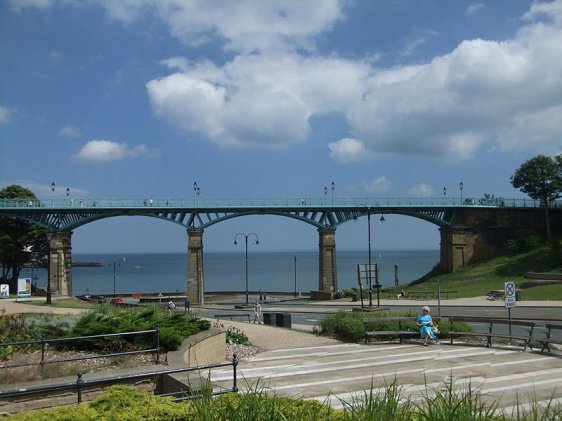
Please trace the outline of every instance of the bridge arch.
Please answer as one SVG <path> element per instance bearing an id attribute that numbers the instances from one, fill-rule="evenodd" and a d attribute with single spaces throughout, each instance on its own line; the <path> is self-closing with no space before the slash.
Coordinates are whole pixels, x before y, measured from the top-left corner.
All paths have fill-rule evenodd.
<path id="1" fill-rule="evenodd" d="M 140 200 L 110 200 L 91 201 L 76 207 L 66 201 L 57 200 L 32 202 L 16 199 L 0 199 L 0 215 L 25 219 L 66 237 L 63 242 L 69 243 L 72 230 L 91 222 L 115 216 L 146 216 L 168 221 L 181 225 L 190 232 L 203 232 L 205 228 L 225 220 L 244 215 L 273 215 L 290 217 L 315 226 L 320 234 L 319 244 L 324 244 L 327 251 L 331 242 L 335 253 L 335 229 L 343 224 L 366 215 L 383 214 L 387 215 L 398 214 L 424 220 L 438 226 L 440 231 L 441 269 L 448 272 L 468 263 L 485 259 L 496 254 L 506 240 L 529 230 L 544 230 L 545 222 L 544 211 L 536 201 L 521 199 L 490 199 L 461 201 L 457 198 L 337 198 L 328 203 L 327 198 L 305 200 L 288 198 L 277 199 L 203 200 L 184 201 L 180 200 L 159 200 L 147 202 Z M 562 200 L 551 203 L 551 221 L 553 232 L 562 232 Z M 320 288 L 327 291 L 337 286 L 335 278 L 332 283 L 322 284 Z M 57 261 L 69 262 L 66 255 Z M 58 246 L 51 242 L 51 248 Z"/>

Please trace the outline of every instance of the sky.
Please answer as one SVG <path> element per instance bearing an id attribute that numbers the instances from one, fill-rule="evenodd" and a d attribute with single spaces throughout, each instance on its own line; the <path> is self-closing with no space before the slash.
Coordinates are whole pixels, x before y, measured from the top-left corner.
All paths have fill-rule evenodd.
<path id="1" fill-rule="evenodd" d="M 7 0 L 0 3 L 0 187 L 22 184 L 43 200 L 52 200 L 51 183 L 55 182 L 55 198 L 65 198 L 67 187 L 74 200 L 112 198 L 193 199 L 193 182 L 200 187 L 200 199 L 263 197 L 274 198 L 324 197 L 324 186 L 332 197 L 441 197 L 445 186 L 449 198 L 462 196 L 479 198 L 488 193 L 508 198 L 526 196 L 510 185 L 510 176 L 525 161 L 539 154 L 562 154 L 562 1 L 499 0 L 495 1 L 401 0 L 374 1 L 302 0 L 296 1 L 218 0 Z M 73 253 L 186 251 L 186 229 L 176 224 L 137 216 L 105 219 L 74 230 Z M 232 241 L 237 232 L 257 232 L 261 250 L 317 250 L 319 237 L 314 227 L 286 218 L 266 216 L 237 218 L 211 227 L 204 234 L 205 251 L 236 251 Z M 413 218 L 385 214 L 385 223 L 372 223 L 373 249 L 438 249 L 438 227 Z M 359 250 L 367 247 L 366 218 L 339 226 L 336 239 L 338 249 Z"/>

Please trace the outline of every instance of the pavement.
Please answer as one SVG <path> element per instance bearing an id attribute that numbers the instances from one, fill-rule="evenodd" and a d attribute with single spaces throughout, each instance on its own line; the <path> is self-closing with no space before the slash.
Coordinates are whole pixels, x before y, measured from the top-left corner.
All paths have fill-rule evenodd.
<path id="1" fill-rule="evenodd" d="M 553 404 L 562 407 L 562 350 L 541 353 L 536 350 L 522 351 L 522 347 L 497 344 L 490 348 L 477 343 L 445 343 L 424 347 L 416 340 L 403 344 L 392 342 L 374 342 L 370 345 L 359 343 L 346 343 L 313 334 L 311 325 L 293 324 L 291 329 L 237 321 L 223 320 L 223 325 L 240 328 L 261 352 L 240 362 L 238 368 L 240 389 L 270 388 L 275 394 L 317 400 L 339 408 L 350 402 L 360 401 L 371 388 L 376 392 L 383 391 L 386 386 L 395 381 L 401 388 L 402 396 L 414 401 L 422 401 L 452 385 L 455 390 L 466 390 L 469 386 L 473 392 L 480 393 L 484 401 L 496 402 L 507 415 L 513 414 L 517 401 L 523 409 L 537 405 Z M 33 311 L 37 312 L 76 313 L 82 310 L 37 306 L 5 300 L 0 305 L 8 313 Z M 441 301 L 448 307 L 480 307 L 497 308 L 506 306 L 503 301 L 491 301 L 480 297 Z M 326 305 L 335 310 L 342 306 L 361 305 L 347 301 L 307 302 L 301 305 L 294 303 L 295 311 L 326 312 Z M 522 301 L 517 303 L 518 308 L 551 308 L 562 319 L 562 301 L 543 302 Z M 217 387 L 232 387 L 232 369 L 214 369 L 210 378 Z M 428 305 L 435 309 L 437 301 L 381 300 L 381 306 L 411 305 L 416 306 Z M 267 303 L 268 311 L 277 307 L 288 310 L 276 301 Z M 225 305 L 210 303 L 204 309 L 213 309 Z"/>
<path id="2" fill-rule="evenodd" d="M 423 348 L 419 339 L 403 344 L 392 342 L 374 342 L 370 345 L 342 342 L 312 334 L 313 325 L 292 325 L 292 329 L 262 325 L 240 321 L 223 320 L 223 324 L 241 329 L 261 352 L 240 362 L 238 372 L 243 381 L 239 381 L 240 390 L 269 389 L 278 395 L 312 399 L 340 408 L 351 402 L 358 402 L 365 398 L 365 391 L 383 392 L 388 385 L 394 382 L 400 387 L 402 396 L 416 402 L 423 401 L 452 386 L 455 391 L 466 391 L 469 386 L 473 392 L 480 394 L 483 401 L 496 404 L 508 417 L 514 415 L 516 410 L 531 411 L 534 405 L 558 405 L 562 411 L 562 350 L 541 353 L 537 350 L 522 351 L 523 347 L 497 344 L 488 349 L 481 343 L 456 342 L 453 346 L 445 342 Z M 461 312 L 464 307 L 482 307 L 482 311 L 505 308 L 504 301 L 491 301 L 481 297 L 448 300 L 440 303 Z M 307 302 L 294 311 L 325 312 L 327 305 L 335 311 L 340 307 L 360 304 L 343 301 Z M 562 319 L 562 302 L 527 301 L 517 303 L 519 310 L 552 308 L 558 319 Z M 437 301 L 381 300 L 381 307 L 393 307 L 399 305 L 417 306 L 428 305 L 435 309 L 438 305 Z M 218 388 L 231 386 L 232 374 L 230 370 L 214 370 L 211 379 Z M 288 311 L 280 303 L 268 302 L 266 311 Z"/>

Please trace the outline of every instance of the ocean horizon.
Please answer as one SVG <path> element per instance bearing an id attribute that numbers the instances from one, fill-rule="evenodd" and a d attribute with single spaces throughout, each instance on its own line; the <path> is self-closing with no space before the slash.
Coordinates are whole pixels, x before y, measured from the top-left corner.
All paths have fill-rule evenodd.
<path id="1" fill-rule="evenodd" d="M 106 295 L 117 294 L 186 292 L 187 276 L 187 253 L 75 253 L 72 262 L 99 262 L 99 266 L 89 267 L 73 266 L 72 271 L 73 295 L 89 294 Z M 249 291 L 306 292 L 318 290 L 318 251 L 287 252 L 265 251 L 248 253 L 248 287 Z M 371 254 L 371 263 L 379 265 L 380 282 L 384 288 L 395 284 L 395 264 L 398 269 L 398 282 L 403 285 L 418 279 L 428 273 L 439 261 L 439 250 L 382 250 Z M 205 252 L 203 258 L 205 293 L 227 291 L 245 291 L 245 252 Z M 368 253 L 364 251 L 337 251 L 338 290 L 358 286 L 357 275 L 357 264 L 368 264 Z M 34 281 L 40 287 L 46 287 L 46 270 L 35 268 L 33 276 L 37 277 Z M 30 268 L 23 268 L 20 277 L 32 277 Z"/>

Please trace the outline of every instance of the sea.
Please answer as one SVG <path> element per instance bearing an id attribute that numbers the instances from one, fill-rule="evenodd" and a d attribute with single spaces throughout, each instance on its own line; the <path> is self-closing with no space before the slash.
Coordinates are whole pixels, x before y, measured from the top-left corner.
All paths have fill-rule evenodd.
<path id="1" fill-rule="evenodd" d="M 134 294 L 186 292 L 187 266 L 187 253 L 137 254 L 122 253 L 124 254 L 73 254 L 73 262 L 94 262 L 100 265 L 93 267 L 73 266 L 72 271 L 73 295 L 89 294 L 103 295 L 118 294 Z M 294 252 L 275 252 L 253 252 L 248 255 L 248 290 L 268 292 L 308 292 L 318 290 L 318 251 Z M 396 281 L 402 285 L 418 279 L 429 272 L 439 261 L 439 250 L 389 250 L 371 254 L 371 263 L 379 266 L 379 280 L 383 287 L 395 285 Z M 222 252 L 206 252 L 204 256 L 204 271 L 205 293 L 230 291 L 244 292 L 246 288 L 246 262 L 244 253 Z M 357 264 L 367 265 L 369 254 L 365 251 L 337 251 L 338 290 L 358 286 Z M 19 276 L 33 278 L 38 287 L 46 287 L 46 270 L 35 268 L 33 275 L 30 268 L 24 268 Z M 374 284 L 374 273 L 372 279 Z"/>

